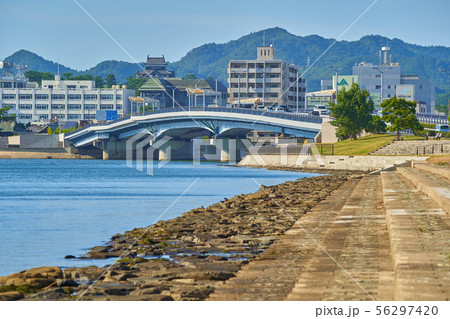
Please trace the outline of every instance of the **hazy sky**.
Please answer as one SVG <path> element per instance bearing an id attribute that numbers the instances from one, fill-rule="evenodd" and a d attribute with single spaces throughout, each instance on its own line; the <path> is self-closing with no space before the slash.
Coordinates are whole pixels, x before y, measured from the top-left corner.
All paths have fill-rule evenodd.
<path id="1" fill-rule="evenodd" d="M 128 0 L 77 0 L 136 60 L 143 61 L 148 54 L 157 56 L 163 54 L 169 62 L 178 60 L 194 47 L 211 42 L 222 43 L 236 39 L 251 32 L 277 26 L 287 29 L 291 33 L 302 36 L 316 34 L 329 38 L 336 38 L 375 0 L 280 0 L 276 1 L 256 0 L 226 0 L 222 1 L 202 0 Z M 131 58 L 99 28 L 73 0 L 0 0 L 0 60 L 20 49 L 27 49 L 49 59 L 77 69 L 87 69 L 102 61 L 113 59 L 133 62 Z M 342 40 L 356 40 L 367 34 L 377 34 L 421 45 L 439 45 L 450 46 L 449 28 L 450 0 L 379 0 L 358 23 L 345 34 Z"/>

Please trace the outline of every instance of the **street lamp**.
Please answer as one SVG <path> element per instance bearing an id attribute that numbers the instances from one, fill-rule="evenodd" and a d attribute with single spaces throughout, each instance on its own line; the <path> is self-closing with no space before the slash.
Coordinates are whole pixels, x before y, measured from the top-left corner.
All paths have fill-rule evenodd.
<path id="1" fill-rule="evenodd" d="M 383 69 L 378 67 L 373 67 L 373 69 L 377 70 L 381 75 L 381 84 L 380 101 L 380 107 L 383 102 L 383 74 L 387 71 L 393 67 L 389 66 Z"/>

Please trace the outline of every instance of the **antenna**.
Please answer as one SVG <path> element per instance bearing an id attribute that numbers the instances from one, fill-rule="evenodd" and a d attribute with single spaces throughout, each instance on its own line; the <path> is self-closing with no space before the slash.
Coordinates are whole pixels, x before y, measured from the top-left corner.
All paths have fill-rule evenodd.
<path id="1" fill-rule="evenodd" d="M 60 73 L 59 62 L 59 58 L 58 57 L 57 64 L 57 74 L 59 77 Z"/>
<path id="2" fill-rule="evenodd" d="M 263 47 L 265 47 L 265 28 L 263 31 Z"/>

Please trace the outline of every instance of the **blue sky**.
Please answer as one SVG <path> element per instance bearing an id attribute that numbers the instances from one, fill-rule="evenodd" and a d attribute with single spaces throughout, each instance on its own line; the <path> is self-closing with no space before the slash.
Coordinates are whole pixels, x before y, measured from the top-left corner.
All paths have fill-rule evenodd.
<path id="1" fill-rule="evenodd" d="M 125 1 L 121 0 L 77 0 L 136 60 L 143 61 L 147 55 L 164 55 L 170 61 L 178 60 L 194 47 L 211 42 L 221 43 L 238 38 L 251 32 L 277 26 L 297 35 L 317 34 L 329 38 L 336 38 L 375 0 L 280 0 L 276 1 L 256 0 L 230 0 L 222 1 L 200 0 L 173 0 L 169 1 L 141 0 Z M 27 49 L 44 57 L 77 69 L 87 69 L 102 61 L 111 59 L 132 61 L 77 5 L 73 0 L 0 0 L 0 27 L 1 33 L 0 60 L 20 49 Z M 342 40 L 356 40 L 367 34 L 378 34 L 392 38 L 399 38 L 407 42 L 423 45 L 439 45 L 450 46 L 449 27 L 450 0 L 379 0 L 356 25 L 345 34 Z"/>

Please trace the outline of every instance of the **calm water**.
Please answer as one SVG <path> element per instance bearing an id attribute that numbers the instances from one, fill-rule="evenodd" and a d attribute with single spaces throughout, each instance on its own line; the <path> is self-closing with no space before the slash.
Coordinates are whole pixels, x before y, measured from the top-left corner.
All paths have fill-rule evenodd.
<path id="1" fill-rule="evenodd" d="M 112 235 L 137 227 L 144 227 L 153 223 L 163 212 L 168 210 L 161 219 L 165 220 L 181 215 L 183 212 L 202 205 L 206 206 L 238 194 L 253 192 L 259 188 L 252 178 L 265 185 L 273 185 L 313 174 L 273 171 L 259 169 L 228 167 L 203 163 L 199 166 L 194 166 L 188 162 L 173 162 L 156 171 L 154 177 L 128 167 L 123 161 L 43 160 L 0 160 L 0 276 L 34 267 L 47 265 L 66 267 L 92 265 L 104 265 L 106 261 L 74 260 L 64 260 L 64 256 L 70 254 L 78 256 L 84 254 L 87 248 L 107 242 Z M 171 208 L 167 209 L 197 178 L 201 178 Z"/>

